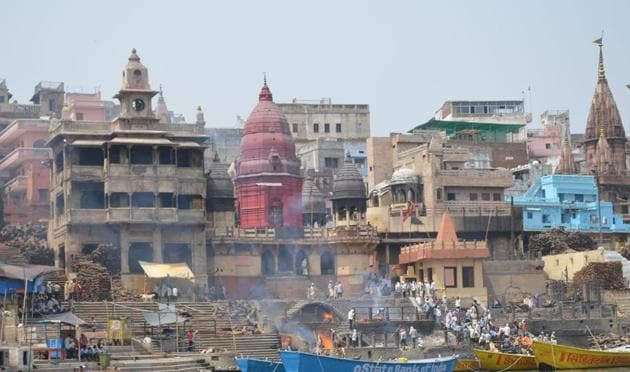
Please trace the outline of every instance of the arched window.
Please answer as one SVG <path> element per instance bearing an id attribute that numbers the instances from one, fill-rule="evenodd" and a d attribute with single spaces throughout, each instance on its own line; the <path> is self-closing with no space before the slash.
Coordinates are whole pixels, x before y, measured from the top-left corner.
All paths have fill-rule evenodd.
<path id="1" fill-rule="evenodd" d="M 326 250 L 320 257 L 320 269 L 321 275 L 334 275 L 335 273 L 335 262 L 333 253 L 329 250 Z"/>
<path id="2" fill-rule="evenodd" d="M 439 201 L 443 200 L 442 199 L 442 191 L 441 189 L 437 189 L 436 194 L 436 199 Z"/>
<path id="3" fill-rule="evenodd" d="M 143 261 L 152 262 L 154 257 L 153 253 L 153 249 L 150 243 L 146 242 L 135 242 L 130 244 L 128 253 L 128 257 L 129 273 L 134 274 L 142 274 L 143 270 L 138 261 Z"/>
<path id="4" fill-rule="evenodd" d="M 305 275 L 305 276 L 309 275 L 309 267 L 308 256 L 306 252 L 302 249 L 303 250 L 300 250 L 296 256 L 295 263 L 295 271 L 297 275 Z"/>
<path id="5" fill-rule="evenodd" d="M 261 269 L 262 275 L 271 275 L 275 273 L 275 258 L 273 254 L 270 250 L 265 250 L 262 255 L 261 258 Z"/>
<path id="6" fill-rule="evenodd" d="M 356 207 L 352 206 L 350 208 L 350 216 L 351 220 L 356 221 L 358 221 L 360 218 L 360 214 L 357 209 Z"/>
<path id="7" fill-rule="evenodd" d="M 278 272 L 291 272 L 293 268 L 293 256 L 289 249 L 286 247 L 281 247 L 278 259 Z"/>
<path id="8" fill-rule="evenodd" d="M 372 207 L 379 207 L 379 199 L 377 195 L 375 195 L 372 199 Z"/>

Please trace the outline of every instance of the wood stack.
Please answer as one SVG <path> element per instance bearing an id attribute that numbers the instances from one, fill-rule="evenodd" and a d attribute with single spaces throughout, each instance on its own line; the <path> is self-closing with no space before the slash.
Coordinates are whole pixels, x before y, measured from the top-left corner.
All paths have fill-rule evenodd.
<path id="1" fill-rule="evenodd" d="M 599 349 L 597 348 L 606 349 L 630 345 L 630 337 L 626 336 L 621 336 L 613 333 L 604 334 L 596 335 L 589 337 L 590 344 L 592 348 Z"/>
<path id="2" fill-rule="evenodd" d="M 28 263 L 32 264 L 49 265 L 54 265 L 54 254 L 52 250 L 48 248 L 46 240 L 47 228 L 45 225 L 33 224 L 18 224 L 16 225 L 6 225 L 0 229 L 0 259 L 6 262 L 20 264 Z"/>
<path id="3" fill-rule="evenodd" d="M 111 301 L 111 277 L 106 268 L 101 265 L 84 258 L 80 258 L 72 263 L 72 270 L 77 273 L 78 280 L 82 288 L 81 301 Z"/>
<path id="4" fill-rule="evenodd" d="M 139 301 L 141 298 L 141 296 L 133 291 L 127 289 L 123 287 L 122 282 L 118 279 L 112 280 L 112 285 L 111 289 L 112 295 L 114 301 Z"/>
<path id="5" fill-rule="evenodd" d="M 573 280 L 576 284 L 581 285 L 591 282 L 599 282 L 603 289 L 625 289 L 625 282 L 623 277 L 622 266 L 621 262 L 591 262 L 582 269 L 574 274 Z"/>

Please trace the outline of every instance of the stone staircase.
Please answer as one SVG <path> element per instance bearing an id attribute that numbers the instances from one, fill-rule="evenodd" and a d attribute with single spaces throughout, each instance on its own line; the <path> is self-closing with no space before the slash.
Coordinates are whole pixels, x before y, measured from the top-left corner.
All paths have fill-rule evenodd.
<path id="1" fill-rule="evenodd" d="M 153 356 L 152 358 L 148 358 L 136 360 L 113 361 L 111 365 L 118 371 L 135 371 L 139 372 L 143 371 L 162 372 L 168 372 L 172 371 L 185 372 L 209 371 L 213 370 L 205 361 L 202 357 L 198 356 L 184 357 L 179 356 L 173 357 L 164 357 L 162 358 Z"/>
<path id="2" fill-rule="evenodd" d="M 264 289 L 266 292 L 265 297 L 268 298 L 297 299 L 305 299 L 307 295 L 307 290 L 312 282 L 309 277 L 303 276 L 289 275 L 285 276 L 280 275 L 276 276 L 269 276 L 264 278 Z M 318 293 L 321 294 L 321 291 L 318 287 Z"/>
<path id="3" fill-rule="evenodd" d="M 184 302 L 176 304 L 177 310 L 187 312 L 190 316 L 190 322 L 186 323 L 186 328 L 196 331 L 194 339 L 196 351 L 212 348 L 221 352 L 227 352 L 233 355 L 238 355 L 242 354 L 253 357 L 278 359 L 279 356 L 277 352 L 280 346 L 279 335 L 275 332 L 251 335 L 239 334 L 247 324 L 247 320 L 243 318 L 232 318 L 232 308 L 238 304 L 232 301 L 215 301 L 202 303 Z M 144 320 L 143 313 L 148 310 L 157 311 L 157 303 L 127 302 L 122 302 L 114 304 L 109 302 L 80 302 L 75 308 L 75 314 L 84 320 L 90 322 L 93 316 L 99 329 L 106 329 L 107 318 L 123 316 L 131 319 L 133 336 L 139 338 L 144 336 Z M 186 350 L 185 330 L 180 328 L 180 350 Z M 153 350 L 159 351 L 160 347 L 158 342 L 153 342 Z"/>

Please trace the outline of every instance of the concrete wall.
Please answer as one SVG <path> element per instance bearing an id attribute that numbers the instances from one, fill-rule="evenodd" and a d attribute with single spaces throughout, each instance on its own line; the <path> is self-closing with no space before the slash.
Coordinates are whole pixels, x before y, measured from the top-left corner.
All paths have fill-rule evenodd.
<path id="1" fill-rule="evenodd" d="M 512 298 L 518 301 L 522 301 L 524 295 L 529 294 L 541 293 L 546 293 L 545 276 L 543 269 L 544 263 L 540 260 L 486 260 L 483 264 L 483 268 L 485 283 L 488 289 L 488 295 L 491 302 L 496 296 L 502 303 L 505 298 Z"/>
<path id="2" fill-rule="evenodd" d="M 544 263 L 544 271 L 548 278 L 554 280 L 565 280 L 572 281 L 574 274 L 585 266 L 591 262 L 604 262 L 603 254 L 605 250 L 602 248 L 589 251 L 577 252 L 543 256 L 542 259 Z"/>
<path id="3" fill-rule="evenodd" d="M 367 157 L 368 169 L 367 173 L 368 191 L 373 189 L 375 185 L 387 179 L 391 178 L 393 171 L 392 144 L 389 137 L 371 137 L 367 139 Z"/>

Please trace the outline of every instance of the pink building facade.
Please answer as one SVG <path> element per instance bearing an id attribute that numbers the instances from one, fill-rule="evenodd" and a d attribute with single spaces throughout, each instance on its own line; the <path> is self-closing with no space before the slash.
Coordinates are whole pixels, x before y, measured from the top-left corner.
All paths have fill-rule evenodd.
<path id="1" fill-rule="evenodd" d="M 3 156 L 0 160 L 0 178 L 3 184 L 2 189 L 2 196 L 4 204 L 3 210 L 5 222 L 10 224 L 27 223 L 47 223 L 49 216 L 49 187 L 50 177 L 49 162 L 51 158 L 51 152 L 46 143 L 48 135 L 48 121 L 36 119 L 20 119 L 14 121 L 0 133 L 0 151 Z"/>
<path id="2" fill-rule="evenodd" d="M 90 121 L 101 122 L 106 121 L 106 103 L 101 98 L 101 92 L 91 94 L 81 93 L 67 93 L 65 97 L 65 105 L 67 106 L 71 120 L 76 121 Z"/>
<path id="3" fill-rule="evenodd" d="M 565 111 L 547 110 L 541 116 L 542 129 L 528 130 L 528 137 L 527 141 L 529 158 L 533 160 L 537 160 L 543 163 L 547 163 L 552 158 L 558 158 L 561 154 L 564 131 L 569 129 L 569 112 Z"/>

